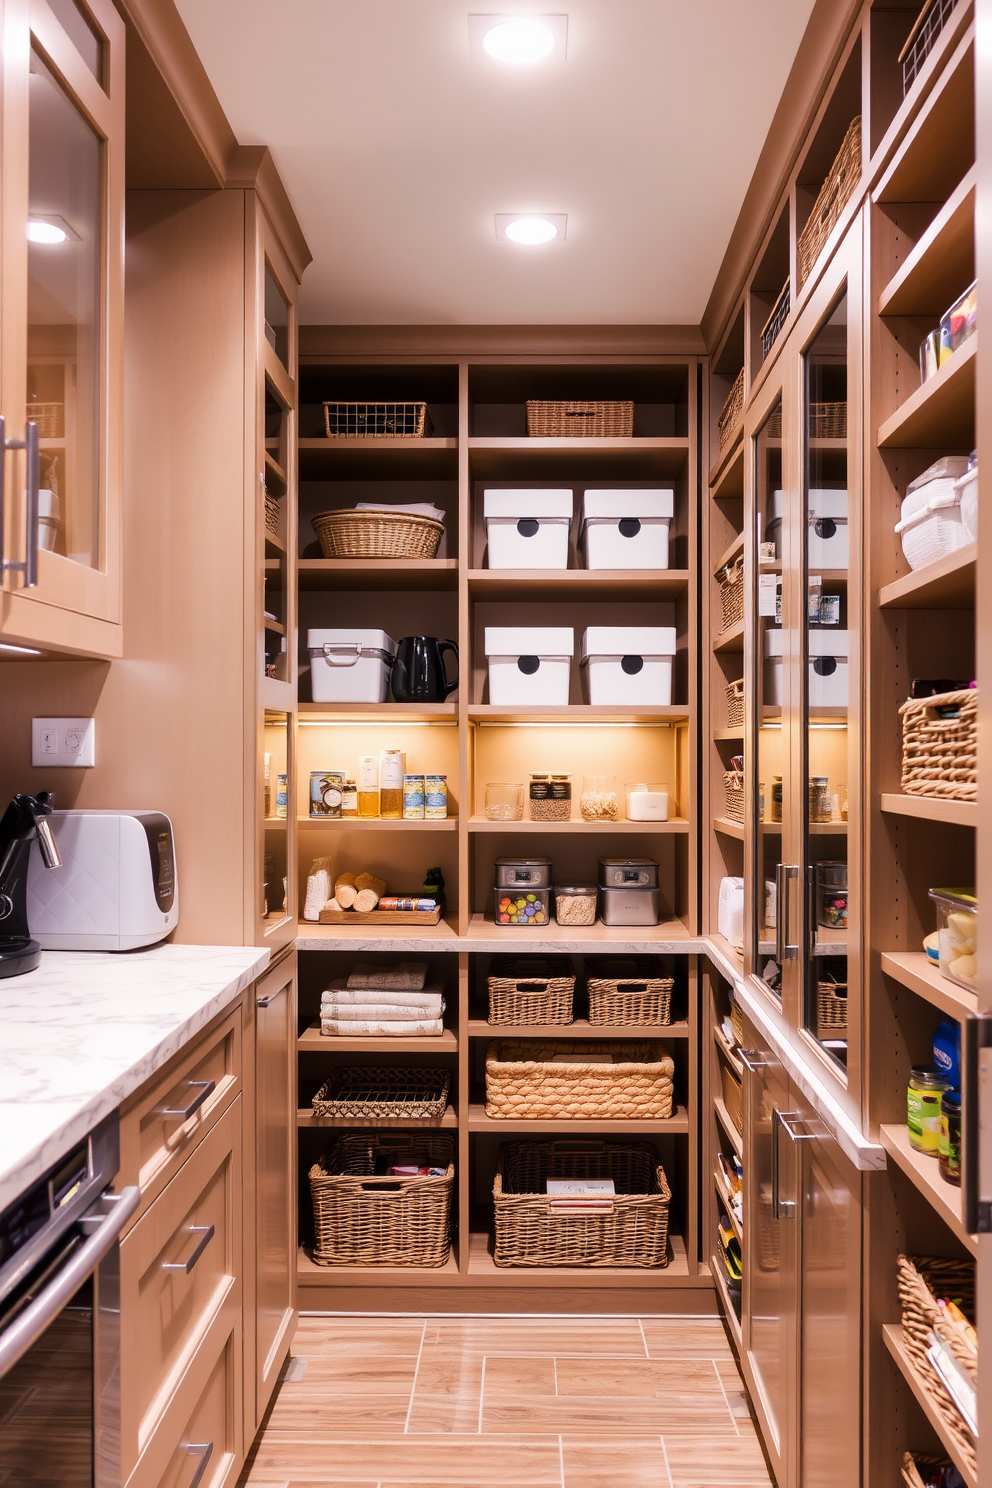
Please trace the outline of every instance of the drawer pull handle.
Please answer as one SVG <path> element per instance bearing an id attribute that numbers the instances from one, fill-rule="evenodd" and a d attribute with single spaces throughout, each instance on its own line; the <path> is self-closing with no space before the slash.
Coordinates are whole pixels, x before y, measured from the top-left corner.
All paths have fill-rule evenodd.
<path id="1" fill-rule="evenodd" d="M 257 998 L 256 1002 L 256 1006 L 263 1009 L 267 1007 L 279 997 L 284 989 L 280 989 L 279 991 L 272 993 L 267 996 Z"/>
<path id="2" fill-rule="evenodd" d="M 181 1271 L 188 1275 L 192 1272 L 206 1248 L 215 1235 L 215 1226 L 189 1226 L 188 1234 L 202 1236 L 189 1258 L 185 1261 L 163 1263 L 162 1268 L 167 1271 Z"/>
<path id="3" fill-rule="evenodd" d="M 163 1117 L 178 1119 L 184 1121 L 189 1119 L 204 1103 L 216 1089 L 216 1083 L 213 1079 L 206 1081 L 191 1081 L 187 1082 L 191 1090 L 197 1091 L 188 1105 L 184 1108 L 163 1107 L 158 1109 L 156 1114 Z"/>
<path id="4" fill-rule="evenodd" d="M 213 1442 L 206 1443 L 182 1443 L 179 1450 L 191 1455 L 199 1456 L 200 1460 L 195 1473 L 188 1488 L 197 1488 L 205 1473 L 213 1452 Z"/>

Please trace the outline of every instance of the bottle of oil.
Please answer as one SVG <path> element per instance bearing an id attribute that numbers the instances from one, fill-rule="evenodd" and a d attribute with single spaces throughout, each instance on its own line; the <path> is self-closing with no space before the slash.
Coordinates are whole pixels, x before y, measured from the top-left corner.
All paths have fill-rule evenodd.
<path id="1" fill-rule="evenodd" d="M 357 814 L 359 818 L 378 818 L 380 811 L 379 771 L 379 756 L 360 756 L 357 781 Z"/>
<path id="2" fill-rule="evenodd" d="M 397 750 L 382 750 L 379 759 L 379 785 L 380 789 L 379 812 L 382 819 L 402 819 L 403 811 L 403 778 L 406 771 L 406 759 L 405 752 Z"/>

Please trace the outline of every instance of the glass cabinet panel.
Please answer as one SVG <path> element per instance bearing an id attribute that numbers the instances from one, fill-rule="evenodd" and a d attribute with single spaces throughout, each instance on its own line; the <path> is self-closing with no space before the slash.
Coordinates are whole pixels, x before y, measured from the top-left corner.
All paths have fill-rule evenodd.
<path id="1" fill-rule="evenodd" d="M 264 280 L 264 301 L 265 333 L 266 339 L 283 366 L 289 368 L 289 343 L 290 307 L 269 265 L 266 261 Z"/>
<path id="2" fill-rule="evenodd" d="M 289 713 L 266 709 L 264 715 L 263 738 L 263 854 L 260 914 L 264 922 L 274 922 L 286 917 L 290 898 L 288 878 L 289 864 L 289 819 L 293 798 L 290 778 Z"/>
<path id="3" fill-rule="evenodd" d="M 287 410 L 266 380 L 264 416 L 265 421 L 263 470 L 261 474 L 264 509 L 265 546 L 263 594 L 264 667 L 266 676 L 281 681 L 291 680 L 291 662 L 288 645 L 289 596 L 289 513 L 287 497 L 287 451 L 288 417 Z"/>

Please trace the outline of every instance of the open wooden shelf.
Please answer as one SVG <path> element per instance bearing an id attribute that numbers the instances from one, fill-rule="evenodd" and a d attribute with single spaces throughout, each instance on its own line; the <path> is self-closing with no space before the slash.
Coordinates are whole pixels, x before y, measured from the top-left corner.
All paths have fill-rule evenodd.
<path id="1" fill-rule="evenodd" d="M 398 954 L 409 949 L 408 942 L 437 941 L 449 949 L 455 949 L 457 945 L 457 918 L 452 914 L 435 925 L 414 924 L 409 927 L 399 926 L 378 927 L 360 924 L 354 926 L 326 925 L 302 920 L 298 921 L 298 941 L 304 942 L 303 949 L 314 948 L 306 942 L 318 942 L 322 948 L 347 950 L 361 948 L 361 941 L 374 943 L 376 950 L 386 954 Z"/>
<path id="2" fill-rule="evenodd" d="M 743 741 L 744 733 L 743 728 L 729 728 L 713 729 L 712 737 L 714 741 L 723 742 L 730 742 Z"/>
<path id="3" fill-rule="evenodd" d="M 280 495 L 285 492 L 287 484 L 287 477 L 284 469 L 267 448 L 264 453 L 264 460 L 266 476 L 275 479 L 283 488 L 283 493 L 271 493 Z"/>
<path id="4" fill-rule="evenodd" d="M 458 710 L 457 704 L 453 702 L 431 704 L 386 702 L 382 703 L 345 703 L 301 702 L 298 706 L 299 713 L 305 720 L 315 720 L 325 717 L 329 723 L 339 723 L 352 720 L 363 723 L 397 723 L 404 719 L 413 722 L 456 719 Z"/>
<path id="5" fill-rule="evenodd" d="M 677 919 L 665 921 L 656 926 L 608 926 L 599 921 L 591 926 L 568 926 L 552 922 L 539 928 L 539 934 L 535 935 L 516 926 L 499 926 L 481 914 L 473 914 L 467 938 L 474 939 L 487 938 L 502 950 L 512 947 L 522 953 L 535 948 L 534 941 L 539 942 L 541 950 L 558 942 L 572 943 L 589 947 L 590 951 L 609 950 L 611 944 L 616 942 L 636 944 L 646 950 L 663 951 L 668 944 L 679 950 L 682 943 L 694 940 L 684 923 Z"/>
<path id="6" fill-rule="evenodd" d="M 743 552 L 745 535 L 742 530 L 721 555 L 714 566 L 714 575 L 718 574 L 728 564 L 732 562 Z"/>
<path id="7" fill-rule="evenodd" d="M 278 620 L 267 615 L 263 615 L 263 627 L 265 631 L 275 633 L 284 636 L 287 634 L 285 624 Z"/>
<path id="8" fill-rule="evenodd" d="M 416 480 L 456 479 L 458 440 L 453 438 L 333 438 L 300 438 L 297 446 L 300 481 L 363 479 L 395 479 L 404 477 Z"/>
<path id="9" fill-rule="evenodd" d="M 744 462 L 743 423 L 738 432 L 711 468 L 708 480 L 711 497 L 715 500 L 743 497 L 744 483 Z"/>
<path id="10" fill-rule="evenodd" d="M 453 591 L 457 589 L 457 559 L 345 559 L 301 558 L 298 563 L 299 588 L 308 591 Z"/>
<path id="11" fill-rule="evenodd" d="M 709 1264 L 722 1311 L 739 1355 L 742 1345 L 742 1324 L 736 1313 L 731 1299 L 724 1266 L 718 1255 L 712 1255 Z"/>
<path id="12" fill-rule="evenodd" d="M 304 1288 L 345 1284 L 349 1287 L 409 1286 L 418 1288 L 437 1285 L 458 1285 L 461 1279 L 458 1268 L 456 1250 L 454 1246 L 444 1267 L 365 1265 L 324 1266 L 316 1264 L 304 1248 L 299 1247 L 297 1263 L 297 1277 L 299 1285 Z"/>
<path id="13" fill-rule="evenodd" d="M 974 229 L 977 169 L 973 166 L 959 183 L 879 296 L 878 313 L 882 315 L 917 316 L 931 315 L 938 319 L 957 296 L 975 277 Z"/>
<path id="14" fill-rule="evenodd" d="M 682 1287 L 700 1284 L 700 1279 L 690 1272 L 683 1237 L 673 1231 L 669 1231 L 669 1264 L 661 1268 L 587 1266 L 583 1267 L 497 1267 L 492 1254 L 492 1236 L 486 1231 L 474 1228 L 470 1234 L 468 1272 L 470 1276 L 484 1278 L 489 1286 L 546 1287 L 550 1284 L 593 1287 L 654 1289 L 674 1285 Z"/>
<path id="15" fill-rule="evenodd" d="M 398 830 L 402 831 L 455 832 L 458 826 L 458 817 L 451 816 L 441 819 L 415 819 L 411 820 L 349 817 L 336 818 L 322 817 L 313 818 L 307 817 L 298 818 L 297 827 L 301 830 L 354 830 L 365 831 L 372 830 L 387 831 Z"/>
<path id="16" fill-rule="evenodd" d="M 719 1123 L 737 1156 L 743 1161 L 743 1137 L 730 1115 L 721 1097 L 714 1097 L 714 1110 Z"/>
<path id="17" fill-rule="evenodd" d="M 934 1405 L 927 1386 L 918 1373 L 905 1347 L 902 1324 L 883 1325 L 882 1333 L 885 1346 L 931 1426 L 936 1433 L 948 1455 L 963 1477 L 967 1488 L 978 1488 L 978 1479 L 961 1452 L 954 1438 L 947 1429 L 940 1413 Z"/>
<path id="18" fill-rule="evenodd" d="M 623 1119 L 532 1119 L 522 1118 L 496 1119 L 488 1117 L 483 1103 L 471 1103 L 469 1109 L 468 1130 L 475 1133 L 537 1136 L 551 1134 L 562 1136 L 572 1133 L 593 1134 L 605 1136 L 622 1134 L 652 1137 L 689 1134 L 689 1119 L 685 1107 L 675 1103 L 671 1118 Z"/>
<path id="19" fill-rule="evenodd" d="M 744 1072 L 743 1065 L 731 1046 L 727 1041 L 719 1025 L 714 1025 L 713 1032 L 715 1043 L 722 1056 L 742 1081 Z"/>
<path id="20" fill-rule="evenodd" d="M 712 650 L 714 654 L 742 653 L 744 649 L 744 638 L 745 624 L 743 619 L 719 634 L 712 642 Z"/>
<path id="21" fill-rule="evenodd" d="M 654 834 L 687 835 L 690 828 L 690 822 L 684 818 L 671 818 L 663 822 L 638 822 L 626 820 L 607 822 L 589 822 L 579 819 L 560 822 L 544 822 L 527 820 L 515 821 L 491 821 L 484 817 L 473 816 L 468 819 L 469 831 L 477 833 L 571 834 L 582 833 L 608 836 L 612 834 L 623 835 L 647 835 Z"/>
<path id="22" fill-rule="evenodd" d="M 286 546 L 282 539 L 266 528 L 264 534 L 265 556 L 268 558 L 276 556 L 285 555 L 287 551 Z"/>
<path id="23" fill-rule="evenodd" d="M 502 1038 L 621 1039 L 649 1040 L 688 1039 L 690 1035 L 688 1024 L 684 1021 L 663 1025 L 592 1025 L 586 1018 L 577 1018 L 570 1024 L 550 1025 L 523 1024 L 519 1025 L 490 1024 L 484 1018 L 469 1018 L 468 1031 L 470 1037 Z"/>
<path id="24" fill-rule="evenodd" d="M 715 1169 L 712 1176 L 715 1189 L 743 1253 L 744 1242 L 742 1229 L 735 1216 L 731 1201 L 731 1196 L 729 1188 L 725 1182 L 719 1169 Z"/>
<path id="25" fill-rule="evenodd" d="M 951 1017 L 960 1020 L 977 1011 L 977 996 L 967 991 L 942 975 L 937 965 L 923 952 L 902 953 L 881 952 L 881 971 L 886 974 Z"/>
<path id="26" fill-rule="evenodd" d="M 643 600 L 659 602 L 675 599 L 689 587 L 689 571 L 676 569 L 633 570 L 505 570 L 475 569 L 468 572 L 469 592 L 481 601 L 513 601 L 526 599 L 542 602 L 566 600 Z"/>
<path id="27" fill-rule="evenodd" d="M 516 479 L 540 470 L 540 479 L 556 478 L 584 469 L 603 471 L 607 467 L 611 476 L 636 478 L 673 477 L 680 475 L 689 459 L 689 441 L 687 437 L 617 438 L 548 438 L 508 437 L 472 437 L 467 441 L 472 478 Z"/>
<path id="28" fill-rule="evenodd" d="M 903 1124 L 882 1124 L 879 1129 L 879 1140 L 889 1156 L 907 1176 L 935 1211 L 953 1232 L 958 1240 L 975 1256 L 978 1252 L 978 1239 L 967 1231 L 963 1223 L 962 1190 L 944 1181 L 940 1176 L 938 1158 L 916 1151 L 911 1145 L 907 1126 Z"/>
<path id="29" fill-rule="evenodd" d="M 974 609 L 977 556 L 977 544 L 972 543 L 887 585 L 879 590 L 878 603 L 880 609 L 944 609 L 965 610 Z"/>
<path id="30" fill-rule="evenodd" d="M 469 721 L 482 723 L 549 722 L 601 724 L 605 725 L 622 722 L 636 722 L 648 724 L 687 723 L 690 716 L 685 705 L 631 705 L 595 706 L 587 704 L 543 707 L 539 705 L 511 707 L 491 704 L 471 704 L 468 709 Z"/>
<path id="31" fill-rule="evenodd" d="M 883 792 L 880 798 L 880 808 L 883 812 L 920 819 L 974 827 L 978 825 L 978 803 L 974 802 L 923 797 Z"/>
<path id="32" fill-rule="evenodd" d="M 965 342 L 934 375 L 924 383 L 879 427 L 877 440 L 879 448 L 945 448 L 958 447 L 965 453 L 975 445 L 975 401 L 978 337 L 976 332 Z"/>
<path id="33" fill-rule="evenodd" d="M 297 1039 L 297 1049 L 302 1052 L 318 1053 L 349 1052 L 396 1052 L 455 1053 L 459 1047 L 456 1032 L 447 1028 L 439 1035 L 411 1037 L 365 1037 L 325 1036 L 321 1034 L 319 1019 L 311 1024 Z"/>
<path id="34" fill-rule="evenodd" d="M 745 825 L 724 817 L 713 818 L 712 826 L 714 831 L 721 835 L 741 841 L 745 838 Z"/>

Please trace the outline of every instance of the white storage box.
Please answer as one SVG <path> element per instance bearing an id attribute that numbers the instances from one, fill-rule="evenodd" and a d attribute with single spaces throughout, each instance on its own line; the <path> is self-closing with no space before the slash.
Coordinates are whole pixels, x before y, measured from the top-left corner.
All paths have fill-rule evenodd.
<path id="1" fill-rule="evenodd" d="M 808 515 L 808 566 L 811 573 L 821 568 L 843 570 L 849 567 L 848 516 L 848 494 L 846 490 L 814 489 L 809 492 Z M 782 522 L 784 509 L 782 492 L 778 490 L 772 493 L 765 528 L 760 537 L 762 541 L 775 542 L 775 559 L 781 561 L 783 557 L 782 534 Z"/>
<path id="2" fill-rule="evenodd" d="M 501 706 L 514 705 L 567 706 L 569 699 L 569 676 L 574 647 L 574 630 L 566 627 L 486 627 L 485 632 L 485 649 L 488 665 L 490 703 Z"/>
<path id="3" fill-rule="evenodd" d="M 488 550 L 489 569 L 566 569 L 568 565 L 568 540 L 573 511 L 573 493 L 571 489 L 539 489 L 535 490 L 485 490 L 484 495 L 484 513 Z"/>
<path id="4" fill-rule="evenodd" d="M 962 512 L 962 495 L 968 484 L 962 485 L 961 478 L 966 477 L 968 461 L 963 457 L 944 457 L 931 466 L 909 486 L 901 507 L 901 519 L 894 529 L 900 539 L 904 555 L 912 570 L 918 570 L 975 540 Z M 969 518 L 973 505 L 969 499 Z"/>
<path id="5" fill-rule="evenodd" d="M 588 700 L 593 705 L 627 704 L 670 705 L 672 697 L 672 670 L 676 647 L 675 627 L 614 627 L 594 626 L 583 633 L 581 663 L 586 675 Z"/>
<path id="6" fill-rule="evenodd" d="M 743 950 L 744 888 L 744 879 L 740 877 L 723 877 L 720 882 L 718 909 L 718 933 L 737 949 Z"/>
<path id="7" fill-rule="evenodd" d="M 582 498 L 580 530 L 588 569 L 667 569 L 669 565 L 669 527 L 674 514 L 674 491 L 670 489 L 645 490 L 586 490 Z"/>
<path id="8" fill-rule="evenodd" d="M 315 702 L 351 702 L 380 703 L 386 701 L 389 693 L 390 675 L 396 652 L 395 642 L 384 631 L 368 629 L 309 629 L 306 635 L 311 668 L 312 697 Z"/>
<path id="9" fill-rule="evenodd" d="M 822 630 L 810 630 L 808 634 L 809 648 L 808 706 L 847 708 L 849 695 L 848 631 L 827 628 Z M 783 652 L 784 632 L 779 629 L 765 629 L 764 704 L 781 708 L 783 704 Z"/>

